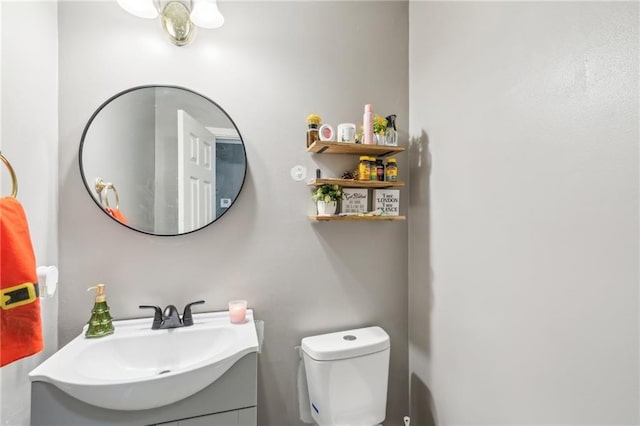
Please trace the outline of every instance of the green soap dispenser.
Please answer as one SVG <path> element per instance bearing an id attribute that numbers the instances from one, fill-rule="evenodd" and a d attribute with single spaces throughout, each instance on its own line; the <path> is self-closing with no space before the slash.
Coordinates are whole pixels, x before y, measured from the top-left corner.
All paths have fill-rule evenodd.
<path id="1" fill-rule="evenodd" d="M 94 306 L 92 310 L 90 319 L 88 322 L 88 327 L 85 336 L 88 338 L 94 338 L 106 336 L 114 333 L 114 328 L 104 292 L 105 284 L 97 284 L 96 286 L 90 287 L 87 291 L 95 289 L 96 290 L 96 294 Z"/>

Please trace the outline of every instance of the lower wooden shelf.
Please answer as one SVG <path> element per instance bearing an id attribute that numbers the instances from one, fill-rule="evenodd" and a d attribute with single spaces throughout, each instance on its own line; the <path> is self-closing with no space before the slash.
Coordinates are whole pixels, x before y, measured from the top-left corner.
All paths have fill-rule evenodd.
<path id="1" fill-rule="evenodd" d="M 406 220 L 406 216 L 371 216 L 357 215 L 339 216 L 341 215 L 325 216 L 311 215 L 307 217 L 313 221 L 399 221 Z"/>

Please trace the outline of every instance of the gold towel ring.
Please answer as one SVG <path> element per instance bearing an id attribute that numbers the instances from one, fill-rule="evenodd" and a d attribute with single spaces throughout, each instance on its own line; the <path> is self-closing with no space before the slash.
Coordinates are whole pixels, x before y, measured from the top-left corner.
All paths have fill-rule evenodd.
<path id="1" fill-rule="evenodd" d="M 13 168 L 7 158 L 0 152 L 0 158 L 7 168 L 10 174 L 12 181 L 12 189 L 11 196 L 12 198 L 16 198 L 18 189 L 18 186 L 17 177 Z"/>
<path id="2" fill-rule="evenodd" d="M 109 190 L 112 190 L 115 195 L 116 206 L 115 207 L 116 210 L 119 209 L 119 196 L 117 191 L 115 187 L 112 183 L 108 183 L 106 187 L 105 196 L 105 202 L 107 207 L 110 207 L 109 202 Z"/>
<path id="3" fill-rule="evenodd" d="M 114 185 L 110 182 L 105 182 L 102 178 L 98 177 L 95 183 L 95 189 L 99 197 L 100 204 L 107 207 L 110 207 L 108 197 L 110 189 L 114 192 L 116 199 L 116 209 L 119 209 L 119 196 L 117 191 Z M 103 197 L 103 190 L 104 192 L 104 200 Z"/>
<path id="4" fill-rule="evenodd" d="M 95 183 L 95 187 L 94 185 L 97 194 L 98 194 L 100 205 L 104 205 L 103 199 L 102 196 L 102 192 L 105 188 L 106 187 L 106 183 L 99 177 L 97 177 Z"/>

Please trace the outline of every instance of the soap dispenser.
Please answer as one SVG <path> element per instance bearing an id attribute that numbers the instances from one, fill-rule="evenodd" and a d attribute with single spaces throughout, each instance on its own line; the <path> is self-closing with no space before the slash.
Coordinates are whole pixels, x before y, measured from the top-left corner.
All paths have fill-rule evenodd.
<path id="1" fill-rule="evenodd" d="M 96 289 L 96 293 L 94 306 L 91 313 L 91 317 L 88 323 L 88 327 L 85 336 L 88 338 L 94 338 L 106 336 L 114 333 L 114 328 L 104 292 L 105 284 L 97 284 L 97 285 L 88 289 L 88 291 Z"/>

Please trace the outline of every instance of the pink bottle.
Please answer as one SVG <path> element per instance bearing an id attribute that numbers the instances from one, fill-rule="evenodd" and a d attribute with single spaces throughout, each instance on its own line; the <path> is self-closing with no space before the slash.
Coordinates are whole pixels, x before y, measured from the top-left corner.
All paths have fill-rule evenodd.
<path id="1" fill-rule="evenodd" d="M 373 133 L 373 121 L 374 117 L 373 108 L 371 104 L 366 104 L 365 107 L 363 119 L 363 144 L 375 144 Z"/>

